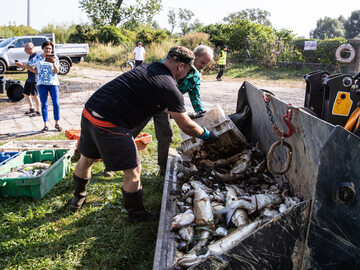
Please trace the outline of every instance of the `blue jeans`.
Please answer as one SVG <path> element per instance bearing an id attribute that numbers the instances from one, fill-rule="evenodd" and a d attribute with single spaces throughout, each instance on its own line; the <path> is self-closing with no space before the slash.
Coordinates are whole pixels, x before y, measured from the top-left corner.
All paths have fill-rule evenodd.
<path id="1" fill-rule="evenodd" d="M 58 85 L 38 85 L 38 90 L 40 98 L 41 104 L 41 108 L 43 120 L 45 122 L 49 121 L 48 120 L 48 94 L 50 91 L 50 95 L 52 100 L 53 108 L 54 120 L 58 121 L 59 119 L 60 121 L 60 113 L 59 100 Z"/>

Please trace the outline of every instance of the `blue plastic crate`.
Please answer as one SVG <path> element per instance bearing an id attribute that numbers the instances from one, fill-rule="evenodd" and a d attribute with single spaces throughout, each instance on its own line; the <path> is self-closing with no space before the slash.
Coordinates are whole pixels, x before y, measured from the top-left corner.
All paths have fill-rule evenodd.
<path id="1" fill-rule="evenodd" d="M 18 156 L 20 152 L 0 152 L 0 166 L 1 166 L 9 161 L 14 158 Z"/>

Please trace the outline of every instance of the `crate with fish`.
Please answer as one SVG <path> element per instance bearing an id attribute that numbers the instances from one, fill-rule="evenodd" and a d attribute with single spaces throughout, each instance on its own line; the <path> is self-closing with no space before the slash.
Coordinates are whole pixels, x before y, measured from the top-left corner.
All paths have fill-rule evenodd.
<path id="1" fill-rule="evenodd" d="M 8 162 L 15 157 L 19 155 L 20 152 L 0 152 L 0 166 L 1 166 Z"/>
<path id="2" fill-rule="evenodd" d="M 0 197 L 29 197 L 35 200 L 43 198 L 61 179 L 63 179 L 70 170 L 71 158 L 74 153 L 74 149 L 55 149 L 53 150 L 49 150 L 27 151 L 23 152 L 18 156 L 7 163 L 0 167 Z"/>
<path id="3" fill-rule="evenodd" d="M 206 145 L 201 142 L 191 147 L 185 147 L 186 151 L 169 157 L 164 185 L 162 203 L 153 269 L 312 269 L 335 262 L 342 267 L 358 267 L 357 252 L 360 240 L 356 237 L 360 220 L 358 195 L 355 191 L 359 185 L 360 170 L 356 164 L 356 153 L 360 148 L 359 138 L 343 129 L 322 121 L 300 109 L 288 105 L 265 91 L 260 90 L 248 83 L 244 83 L 239 90 L 236 113 L 229 116 L 234 125 L 232 129 L 220 134 L 217 143 Z M 228 133 L 235 134 L 239 132 L 245 135 L 237 137 L 220 135 Z M 353 168 L 341 161 L 346 160 Z M 329 244 L 334 251 L 329 251 Z"/>
<path id="4" fill-rule="evenodd" d="M 76 147 L 77 141 L 75 140 L 26 140 L 24 141 L 10 141 L 0 146 L 0 151 L 2 152 L 13 151 L 30 151 L 34 150 L 55 149 L 75 149 Z"/>

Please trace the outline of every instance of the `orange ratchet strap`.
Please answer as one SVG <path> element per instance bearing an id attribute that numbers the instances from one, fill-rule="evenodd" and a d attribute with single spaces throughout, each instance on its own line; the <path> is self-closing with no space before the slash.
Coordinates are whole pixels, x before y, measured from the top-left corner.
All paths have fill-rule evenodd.
<path id="1" fill-rule="evenodd" d="M 83 110 L 83 114 L 86 119 L 87 119 L 93 124 L 100 127 L 118 127 L 112 123 L 108 121 L 106 121 L 100 120 L 94 117 L 84 108 Z"/>

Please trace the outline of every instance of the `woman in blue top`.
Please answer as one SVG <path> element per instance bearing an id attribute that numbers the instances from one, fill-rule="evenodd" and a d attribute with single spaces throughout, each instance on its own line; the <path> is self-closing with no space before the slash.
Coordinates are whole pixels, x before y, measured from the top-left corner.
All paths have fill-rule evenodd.
<path id="1" fill-rule="evenodd" d="M 37 80 L 38 90 L 40 98 L 41 104 L 42 115 L 44 123 L 44 128 L 40 131 L 43 133 L 49 130 L 47 125 L 48 117 L 48 94 L 50 93 L 53 105 L 53 110 L 55 123 L 55 127 L 58 131 L 62 131 L 62 129 L 59 125 L 60 116 L 59 97 L 59 91 L 58 93 L 59 83 L 58 77 L 59 69 L 59 61 L 58 57 L 52 54 L 54 47 L 53 43 L 51 41 L 47 41 L 42 44 L 43 53 L 38 55 L 37 55 L 28 62 L 28 66 L 35 67 L 36 70 L 34 70 L 37 75 Z"/>

